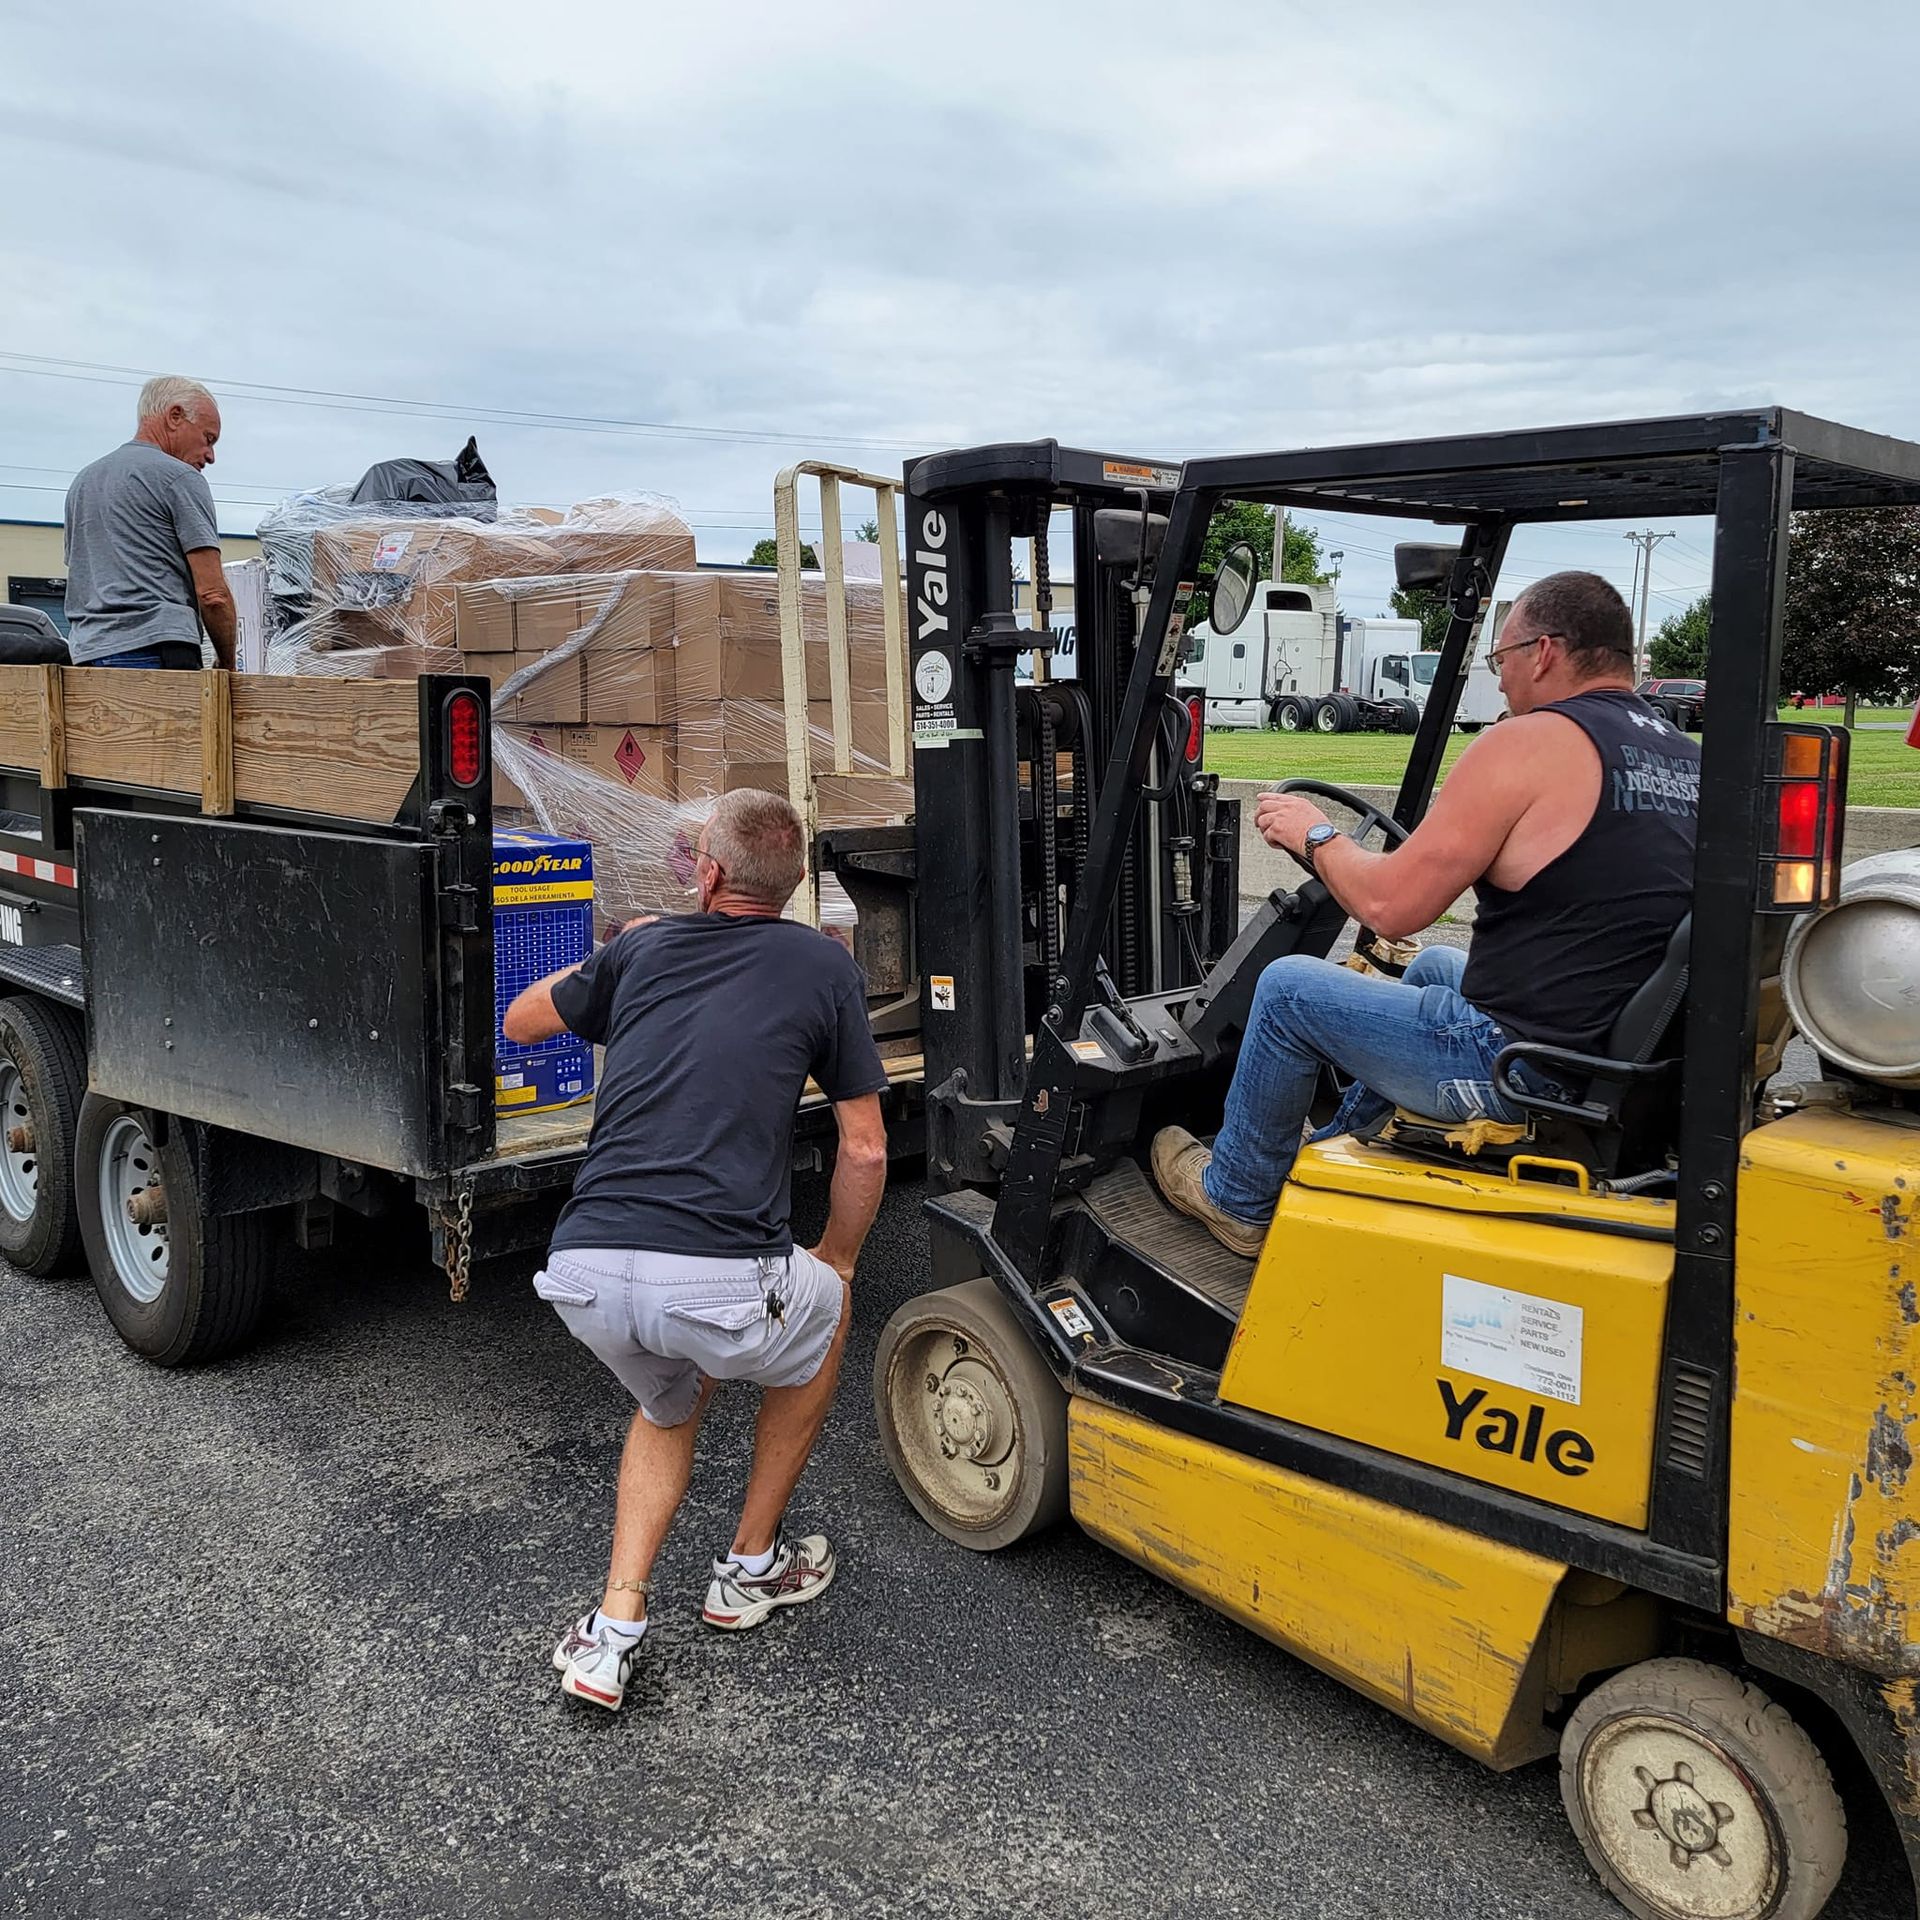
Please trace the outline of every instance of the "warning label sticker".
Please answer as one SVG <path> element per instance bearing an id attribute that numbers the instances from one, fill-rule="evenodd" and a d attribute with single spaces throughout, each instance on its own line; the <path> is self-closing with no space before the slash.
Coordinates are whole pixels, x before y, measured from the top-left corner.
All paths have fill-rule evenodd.
<path id="1" fill-rule="evenodd" d="M 1047 1305 L 1064 1332 L 1070 1337 L 1076 1338 L 1093 1333 L 1092 1324 L 1078 1302 L 1072 1296 L 1048 1301 Z"/>
<path id="2" fill-rule="evenodd" d="M 1581 1401 L 1583 1308 L 1449 1274 L 1444 1276 L 1440 1359 L 1443 1367 L 1489 1379 L 1541 1397 L 1578 1405 Z"/>
<path id="3" fill-rule="evenodd" d="M 929 977 L 929 1005 L 933 1012 L 953 1012 L 956 1006 L 955 981 L 953 976 L 934 975 Z"/>
<path id="4" fill-rule="evenodd" d="M 1108 482 L 1167 490 L 1178 489 L 1181 472 L 1180 467 L 1106 459 L 1103 463 L 1103 476 Z"/>

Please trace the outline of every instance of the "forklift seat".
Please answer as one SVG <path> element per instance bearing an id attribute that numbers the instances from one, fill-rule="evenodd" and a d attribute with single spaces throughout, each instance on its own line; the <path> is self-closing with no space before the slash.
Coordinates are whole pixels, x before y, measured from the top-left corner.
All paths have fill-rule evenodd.
<path id="1" fill-rule="evenodd" d="M 1482 1120 L 1457 1124 L 1399 1111 L 1378 1132 L 1383 1141 L 1420 1151 L 1487 1159 L 1541 1151 L 1578 1161 L 1602 1179 L 1648 1173 L 1662 1168 L 1677 1139 L 1681 1020 L 1688 985 L 1691 913 L 1675 926 L 1658 968 L 1628 1000 L 1610 1031 L 1606 1055 L 1590 1055 L 1540 1042 L 1515 1041 L 1503 1048 L 1494 1063 L 1493 1083 L 1500 1096 L 1527 1116 L 1517 1123 Z M 1530 1089 L 1514 1080 L 1513 1068 L 1522 1063 L 1559 1086 L 1581 1085 L 1581 1096 L 1562 1100 Z"/>

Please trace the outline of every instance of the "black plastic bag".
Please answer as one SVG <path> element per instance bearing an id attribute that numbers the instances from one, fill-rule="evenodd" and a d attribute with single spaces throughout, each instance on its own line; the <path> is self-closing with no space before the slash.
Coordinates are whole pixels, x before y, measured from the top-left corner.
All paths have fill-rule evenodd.
<path id="1" fill-rule="evenodd" d="M 398 503 L 451 506 L 464 516 L 489 521 L 497 515 L 497 491 L 472 436 L 451 463 L 400 458 L 375 464 L 362 477 L 350 497 L 353 505 L 386 505 Z"/>

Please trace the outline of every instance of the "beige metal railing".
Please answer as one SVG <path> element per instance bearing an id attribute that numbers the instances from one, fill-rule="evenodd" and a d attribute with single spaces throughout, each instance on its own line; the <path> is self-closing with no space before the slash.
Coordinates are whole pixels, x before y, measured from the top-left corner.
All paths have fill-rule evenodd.
<path id="1" fill-rule="evenodd" d="M 818 480 L 822 531 L 819 552 L 824 579 L 825 633 L 831 716 L 831 770 L 842 779 L 899 779 L 907 776 L 907 711 L 901 561 L 897 520 L 898 480 L 825 461 L 802 461 L 780 472 L 774 486 L 777 573 L 789 797 L 805 822 L 810 846 L 818 827 L 818 802 L 810 747 L 799 503 L 799 478 L 810 475 Z M 852 742 L 852 689 L 840 490 L 844 484 L 872 491 L 879 536 L 887 714 L 886 773 L 878 774 L 856 767 Z M 795 912 L 813 926 L 820 924 L 819 881 L 810 864 L 808 884 Z"/>

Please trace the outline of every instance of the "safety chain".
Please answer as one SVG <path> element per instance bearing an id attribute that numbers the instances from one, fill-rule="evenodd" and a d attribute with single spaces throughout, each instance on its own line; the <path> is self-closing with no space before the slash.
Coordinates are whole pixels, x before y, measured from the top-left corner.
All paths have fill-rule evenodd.
<path id="1" fill-rule="evenodd" d="M 444 1265 L 449 1279 L 449 1299 L 455 1303 L 463 1302 L 468 1293 L 472 1252 L 472 1226 L 473 1188 L 464 1184 L 457 1191 L 451 1216 L 443 1216 Z"/>

